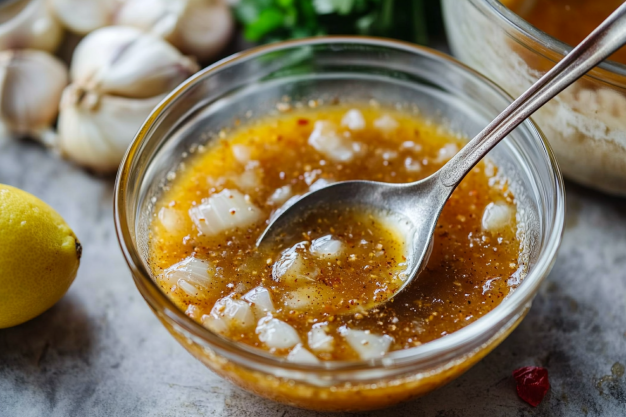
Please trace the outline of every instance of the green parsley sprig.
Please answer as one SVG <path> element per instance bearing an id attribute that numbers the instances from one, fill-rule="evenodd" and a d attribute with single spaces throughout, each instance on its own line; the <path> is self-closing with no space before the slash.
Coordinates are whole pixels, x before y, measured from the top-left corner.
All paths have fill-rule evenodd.
<path id="1" fill-rule="evenodd" d="M 432 12 L 438 13 L 438 1 L 430 0 L 240 0 L 235 9 L 236 17 L 243 26 L 245 38 L 250 41 L 264 43 L 287 39 L 329 34 L 355 34 L 388 37 L 424 44 L 428 43 L 428 30 L 427 23 Z"/>

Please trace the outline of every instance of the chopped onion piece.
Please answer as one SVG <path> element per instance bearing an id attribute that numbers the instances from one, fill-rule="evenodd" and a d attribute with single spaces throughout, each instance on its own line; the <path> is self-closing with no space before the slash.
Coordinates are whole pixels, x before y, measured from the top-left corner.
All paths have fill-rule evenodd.
<path id="1" fill-rule="evenodd" d="M 295 195 L 287 200 L 281 207 L 280 210 L 284 210 L 292 205 L 300 199 L 302 197 L 299 195 Z"/>
<path id="2" fill-rule="evenodd" d="M 319 272 L 317 268 L 307 264 L 304 254 L 306 250 L 306 242 L 301 242 L 282 252 L 281 257 L 273 264 L 272 275 L 274 280 L 286 283 L 292 285 L 302 285 L 315 280 Z"/>
<path id="3" fill-rule="evenodd" d="M 273 194 L 268 198 L 268 204 L 275 205 L 279 205 L 283 204 L 291 198 L 293 194 L 291 185 L 286 185 L 275 190 Z"/>
<path id="4" fill-rule="evenodd" d="M 200 318 L 201 309 L 196 305 L 194 304 L 189 304 L 185 312 L 186 315 L 196 320 Z"/>
<path id="5" fill-rule="evenodd" d="M 287 361 L 298 363 L 307 364 L 320 363 L 319 359 L 312 353 L 305 348 L 304 348 L 302 344 L 297 344 L 290 352 L 287 357 Z"/>
<path id="6" fill-rule="evenodd" d="M 233 181 L 237 186 L 245 191 L 253 191 L 262 185 L 261 180 L 257 171 L 258 170 L 248 170 L 233 179 Z"/>
<path id="7" fill-rule="evenodd" d="M 212 315 L 203 315 L 201 319 L 203 326 L 214 332 L 222 334 L 227 334 L 229 330 L 228 326 L 224 320 L 220 317 L 216 317 Z"/>
<path id="8" fill-rule="evenodd" d="M 309 186 L 316 180 L 318 176 L 321 172 L 321 170 L 319 170 L 315 169 L 310 171 L 304 172 L 303 176 L 304 178 L 305 183 Z"/>
<path id="9" fill-rule="evenodd" d="M 385 114 L 374 121 L 374 126 L 378 129 L 386 133 L 388 133 L 395 130 L 399 127 L 399 123 L 389 115 Z"/>
<path id="10" fill-rule="evenodd" d="M 284 306 L 290 309 L 297 310 L 305 310 L 309 311 L 320 310 L 326 305 L 332 303 L 335 296 L 332 291 L 332 289 L 324 285 L 313 285 L 299 288 L 284 295 L 283 302 Z"/>
<path id="11" fill-rule="evenodd" d="M 190 285 L 205 289 L 209 286 L 212 279 L 215 275 L 215 268 L 207 261 L 193 257 L 189 257 L 175 264 L 168 268 L 160 275 L 159 280 L 162 284 L 170 287 L 174 285 L 177 285 L 180 280 L 183 280 Z"/>
<path id="12" fill-rule="evenodd" d="M 407 171 L 412 172 L 418 172 L 422 170 L 422 166 L 421 166 L 420 162 L 410 157 L 407 157 L 404 162 L 405 167 Z"/>
<path id="13" fill-rule="evenodd" d="M 494 203 L 492 202 L 485 207 L 482 219 L 482 226 L 483 230 L 495 233 L 510 225 L 514 217 L 514 210 L 510 205 L 500 202 Z"/>
<path id="14" fill-rule="evenodd" d="M 439 150 L 438 155 L 436 159 L 437 162 L 446 162 L 452 158 L 459 150 L 458 146 L 455 144 L 446 144 L 444 147 Z"/>
<path id="15" fill-rule="evenodd" d="M 180 289 L 188 295 L 192 297 L 198 297 L 200 294 L 200 289 L 184 279 L 179 279 L 176 284 L 176 287 Z"/>
<path id="16" fill-rule="evenodd" d="M 272 213 L 270 217 L 270 221 L 274 220 L 275 218 L 300 199 L 302 197 L 299 195 L 295 195 L 287 200 L 282 206 L 273 212 Z"/>
<path id="17" fill-rule="evenodd" d="M 296 330 L 288 324 L 280 320 L 270 317 L 265 317 L 259 321 L 256 330 L 259 340 L 271 348 L 277 348 L 281 349 L 293 347 L 300 342 L 300 338 Z"/>
<path id="18" fill-rule="evenodd" d="M 322 258 L 335 258 L 339 256 L 342 250 L 343 246 L 342 242 L 338 240 L 333 239 L 331 235 L 327 235 L 320 238 L 313 240 L 311 244 L 310 251 L 313 255 Z"/>
<path id="19" fill-rule="evenodd" d="M 317 352 L 331 352 L 334 348 L 334 343 L 335 341 L 333 337 L 327 334 L 328 325 L 324 322 L 313 325 L 312 329 L 308 333 L 308 344 L 310 349 Z"/>
<path id="20" fill-rule="evenodd" d="M 336 162 L 346 162 L 352 160 L 355 155 L 359 150 L 353 145 L 352 141 L 340 135 L 335 129 L 335 125 L 330 122 L 324 121 L 317 121 L 311 134 L 308 139 L 308 143 L 321 153 L 330 159 Z"/>
<path id="21" fill-rule="evenodd" d="M 245 292 L 246 292 L 249 287 L 246 283 L 242 282 L 238 282 L 236 285 L 235 283 L 232 289 L 234 294 L 241 294 Z M 230 284 L 228 284 L 230 289 L 231 284 L 232 286 L 233 284 L 232 283 Z"/>
<path id="22" fill-rule="evenodd" d="M 418 152 L 422 150 L 422 146 L 419 144 L 412 141 L 406 141 L 401 144 L 401 149 L 410 149 Z"/>
<path id="23" fill-rule="evenodd" d="M 333 183 L 335 181 L 330 181 L 326 179 L 322 178 L 321 178 L 313 182 L 309 187 L 309 191 L 315 191 L 319 189 L 323 188 Z"/>
<path id="24" fill-rule="evenodd" d="M 365 120 L 362 114 L 359 110 L 355 109 L 350 109 L 343 117 L 341 121 L 341 125 L 346 127 L 351 130 L 356 131 L 364 129 L 366 124 Z"/>
<path id="25" fill-rule="evenodd" d="M 171 208 L 166 207 L 162 207 L 158 213 L 158 218 L 161 224 L 165 229 L 169 233 L 175 233 L 180 232 L 184 224 L 184 219 L 182 213 L 178 210 Z"/>
<path id="26" fill-rule="evenodd" d="M 250 306 L 247 302 L 240 300 L 235 300 L 230 295 L 217 301 L 211 311 L 210 315 L 213 323 L 219 320 L 223 321 L 225 325 L 229 330 L 233 330 L 237 329 L 242 330 L 248 330 L 254 327 L 255 319 Z"/>
<path id="27" fill-rule="evenodd" d="M 233 155 L 237 161 L 244 165 L 248 163 L 251 159 L 251 155 L 252 151 L 248 146 L 237 144 L 231 146 L 231 148 Z"/>
<path id="28" fill-rule="evenodd" d="M 203 203 L 190 209 L 189 214 L 192 220 L 200 232 L 206 235 L 215 235 L 232 228 L 243 228 L 252 225 L 261 219 L 261 212 L 255 205 L 250 202 L 248 197 L 243 195 L 237 190 L 230 190 L 226 189 L 210 197 Z"/>
<path id="29" fill-rule="evenodd" d="M 272 302 L 270 293 L 267 289 L 261 286 L 258 286 L 247 293 L 241 298 L 252 304 L 252 307 L 257 318 L 263 317 L 269 313 L 276 311 Z"/>
<path id="30" fill-rule="evenodd" d="M 345 326 L 339 328 L 339 332 L 346 340 L 349 345 L 354 349 L 361 359 L 365 360 L 377 358 L 381 357 L 388 351 L 393 340 L 393 338 L 388 335 L 379 335 L 371 334 L 369 331 L 355 330 L 350 329 Z"/>

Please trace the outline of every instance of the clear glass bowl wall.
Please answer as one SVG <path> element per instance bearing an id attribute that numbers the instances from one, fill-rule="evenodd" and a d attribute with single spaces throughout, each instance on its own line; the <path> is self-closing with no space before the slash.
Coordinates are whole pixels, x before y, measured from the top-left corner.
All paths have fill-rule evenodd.
<path id="1" fill-rule="evenodd" d="M 242 387 L 265 397 L 304 408 L 331 411 L 358 411 L 384 407 L 421 395 L 448 382 L 464 372 L 501 342 L 524 317 L 540 283 L 550 270 L 559 242 L 563 223 L 564 197 L 560 174 L 549 149 L 533 124 L 527 121 L 489 155 L 511 180 L 511 184 L 523 210 L 520 219 L 524 224 L 528 272 L 522 284 L 496 309 L 458 332 L 415 348 L 391 353 L 381 359 L 364 362 L 328 362 L 317 365 L 298 365 L 231 341 L 204 328 L 175 307 L 154 282 L 147 263 L 149 227 L 154 203 L 167 183 L 168 173 L 176 172 L 195 145 L 213 141 L 221 129 L 231 127 L 236 120 L 242 121 L 275 111 L 276 104 L 288 97 L 292 105 L 317 100 L 368 101 L 374 98 L 382 104 L 416 106 L 423 115 L 471 137 L 510 102 L 510 98 L 488 81 L 450 58 L 427 49 L 397 42 L 360 38 L 318 38 L 272 45 L 241 54 L 205 69 L 184 83 L 157 108 L 146 122 L 129 150 L 118 175 L 115 207 L 116 225 L 120 242 L 138 288 L 159 319 L 180 343 L 211 369 Z"/>
<path id="2" fill-rule="evenodd" d="M 606 62 L 563 92 L 536 113 L 533 117 L 551 144 L 563 173 L 568 178 L 585 185 L 613 194 L 626 196 L 626 66 L 616 63 Z M 505 7 L 499 0 L 443 0 L 443 9 L 448 37 L 453 54 L 465 63 L 493 80 L 513 96 L 518 96 L 572 49 L 568 46 L 535 28 Z"/>

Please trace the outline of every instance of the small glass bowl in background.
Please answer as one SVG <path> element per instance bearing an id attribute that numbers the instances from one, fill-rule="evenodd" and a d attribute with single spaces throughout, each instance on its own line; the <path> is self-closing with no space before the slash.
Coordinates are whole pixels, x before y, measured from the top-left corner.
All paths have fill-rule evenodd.
<path id="1" fill-rule="evenodd" d="M 178 310 L 154 282 L 148 262 L 149 228 L 155 202 L 181 165 L 197 148 L 219 137 L 219 132 L 252 118 L 292 107 L 325 105 L 337 99 L 410 108 L 471 138 L 512 100 L 488 80 L 448 57 L 428 49 L 404 43 L 377 39 L 349 37 L 325 38 L 321 37 L 275 44 L 251 50 L 219 62 L 195 75 L 181 85 L 156 108 L 141 129 L 123 161 L 117 180 L 115 194 L 115 222 L 121 246 L 139 290 L 162 323 L 181 344 L 212 370 L 247 390 L 277 401 L 309 409 L 329 411 L 358 411 L 384 407 L 425 394 L 459 376 L 499 344 L 525 316 L 542 281 L 551 268 L 560 241 L 564 217 L 564 193 L 561 177 L 552 154 L 539 132 L 531 122 L 525 122 L 491 152 L 490 157 L 508 178 L 519 206 L 518 219 L 524 230 L 526 276 L 517 288 L 493 311 L 457 332 L 414 348 L 392 352 L 379 359 L 360 362 L 325 362 L 313 365 L 294 364 L 247 345 L 238 344 L 208 330 Z"/>
<path id="2" fill-rule="evenodd" d="M 568 178 L 611 194 L 626 196 L 626 66 L 607 61 L 571 86 L 537 112 L 533 117 L 551 144 L 564 175 Z M 442 6 L 448 37 L 453 54 L 462 61 L 493 80 L 501 86 L 510 94 L 517 97 L 571 50 L 569 46 L 537 29 L 507 8 L 499 0 L 443 0 Z"/>

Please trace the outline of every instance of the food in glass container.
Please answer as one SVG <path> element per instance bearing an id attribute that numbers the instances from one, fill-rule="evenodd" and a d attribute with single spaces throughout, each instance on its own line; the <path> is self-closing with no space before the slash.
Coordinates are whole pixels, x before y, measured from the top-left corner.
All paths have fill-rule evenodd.
<path id="1" fill-rule="evenodd" d="M 501 0 L 502 3 L 529 23 L 551 36 L 571 46 L 576 46 L 624 2 L 620 0 L 545 0 L 541 1 L 535 0 Z M 611 60 L 626 64 L 626 49 L 621 49 L 612 55 Z"/>
<path id="2" fill-rule="evenodd" d="M 149 260 L 159 286 L 183 312 L 215 333 L 297 363 L 368 360 L 435 340 L 463 328 L 492 310 L 520 283 L 526 271 L 520 236 L 525 231 L 516 219 L 516 201 L 507 181 L 489 161 L 481 162 L 462 182 L 444 208 L 435 233 L 432 254 L 424 270 L 409 288 L 393 297 L 406 278 L 405 222 L 394 214 L 361 208 L 312 212 L 278 241 L 256 248 L 256 241 L 269 219 L 304 193 L 337 181 L 361 179 L 400 183 L 415 181 L 434 173 L 464 145 L 461 137 L 408 111 L 359 104 L 330 106 L 289 111 L 285 114 L 265 117 L 227 132 L 209 146 L 194 147 L 194 154 L 175 175 L 171 175 L 168 187 L 157 202 L 152 222 Z"/>
<path id="3" fill-rule="evenodd" d="M 443 7 L 451 48 L 457 57 L 494 80 L 513 96 L 518 96 L 538 79 L 566 54 L 570 46 L 577 44 L 587 35 L 620 4 L 619 0 L 598 1 L 594 0 L 567 1 L 563 0 L 538 1 L 532 0 L 470 0 L 466 1 L 444 0 Z M 626 66 L 626 50 L 622 48 L 611 57 L 617 62 L 608 62 L 595 69 L 567 89 L 537 112 L 533 117 L 550 142 L 565 176 L 578 182 L 612 194 L 626 195 Z"/>
<path id="4" fill-rule="evenodd" d="M 479 130 L 510 102 L 508 97 L 477 73 L 467 70 L 451 58 L 420 47 L 387 40 L 368 38 L 316 38 L 273 44 L 238 55 L 203 71 L 180 87 L 157 108 L 138 134 L 121 167 L 116 185 L 115 218 L 120 243 L 138 289 L 163 325 L 181 345 L 212 371 L 251 393 L 289 405 L 320 411 L 366 411 L 393 405 L 425 394 L 448 383 L 469 369 L 502 342 L 524 318 L 543 280 L 551 269 L 560 240 L 564 216 L 564 195 L 561 177 L 552 154 L 531 121 L 524 122 L 489 154 L 498 169 L 496 177 L 508 178 L 507 186 L 513 191 L 520 242 L 523 246 L 523 280 L 499 305 L 478 320 L 453 333 L 419 346 L 387 353 L 384 357 L 363 361 L 322 361 L 315 363 L 297 363 L 210 331 L 175 306 L 158 284 L 151 265 L 151 248 L 154 243 L 153 216 L 164 195 L 202 151 L 200 144 L 210 149 L 220 138 L 219 129 L 237 127 L 237 121 L 249 123 L 249 115 L 259 117 L 275 109 L 302 109 L 309 104 L 333 103 L 337 96 L 344 103 L 368 103 L 373 98 L 394 108 L 399 105 L 412 116 L 419 115 L 466 137 Z M 224 131 L 224 138 L 232 137 L 233 131 Z"/>

